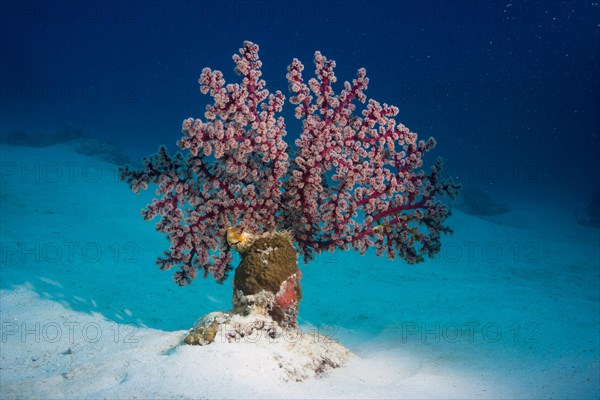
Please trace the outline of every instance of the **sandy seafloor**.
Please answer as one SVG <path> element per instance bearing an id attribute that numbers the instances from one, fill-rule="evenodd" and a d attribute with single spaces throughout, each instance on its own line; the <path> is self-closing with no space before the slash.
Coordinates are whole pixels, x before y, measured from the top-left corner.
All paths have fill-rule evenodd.
<path id="1" fill-rule="evenodd" d="M 5 399 L 20 398 L 387 398 L 599 398 L 599 230 L 576 224 L 570 207 L 514 202 L 511 212 L 494 218 L 481 218 L 455 211 L 449 222 L 456 234 L 445 238 L 442 255 L 417 266 L 347 251 L 325 254 L 307 265 L 302 264 L 304 297 L 299 318 L 305 332 L 317 331 L 343 344 L 357 356 L 345 367 L 331 371 L 326 377 L 300 382 L 284 382 L 268 346 L 219 343 L 204 347 L 178 345 L 196 319 L 209 312 L 227 310 L 231 302 L 231 280 L 222 285 L 198 278 L 191 287 L 179 288 L 154 265 L 154 260 L 169 244 L 138 212 L 152 196 L 152 192 L 136 196 L 116 178 L 114 166 L 75 153 L 67 146 L 36 148 L 2 146 L 1 227 L 2 250 L 0 308 L 2 326 L 0 396 Z"/>

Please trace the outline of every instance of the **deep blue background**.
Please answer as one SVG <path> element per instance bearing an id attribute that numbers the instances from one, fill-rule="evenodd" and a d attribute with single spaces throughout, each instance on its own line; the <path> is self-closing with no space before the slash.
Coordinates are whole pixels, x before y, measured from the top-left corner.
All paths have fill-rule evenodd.
<path id="1" fill-rule="evenodd" d="M 599 38 L 600 8 L 595 1 L 542 1 L 370 1 L 366 2 L 151 1 L 135 2 L 51 1 L 29 2 L 3 1 L 1 6 L 0 135 L 19 129 L 52 133 L 67 124 L 82 128 L 95 136 L 113 140 L 135 158 L 154 151 L 160 143 L 174 149 L 183 118 L 201 117 L 208 98 L 199 93 L 197 79 L 204 66 L 222 70 L 227 79 L 235 79 L 231 57 L 246 39 L 260 44 L 264 76 L 270 90 L 281 90 L 287 95 L 286 68 L 294 56 L 302 60 L 311 74 L 313 51 L 318 50 L 336 61 L 339 82 L 353 78 L 358 67 L 366 67 L 370 80 L 369 97 L 400 106 L 399 120 L 424 137 L 435 136 L 440 146 L 434 151 L 445 158 L 449 173 L 465 184 L 478 186 L 511 203 L 522 200 L 545 201 L 572 208 L 581 207 L 599 184 Z M 297 137 L 299 126 L 291 117 L 292 106 L 285 111 L 289 139 Z"/>

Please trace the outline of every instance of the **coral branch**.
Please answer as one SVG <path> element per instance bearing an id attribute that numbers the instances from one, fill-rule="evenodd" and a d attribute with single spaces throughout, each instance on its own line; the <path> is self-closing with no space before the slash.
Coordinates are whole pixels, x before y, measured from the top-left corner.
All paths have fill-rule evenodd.
<path id="1" fill-rule="evenodd" d="M 180 269 L 175 275 L 176 282 L 183 286 L 195 278 L 199 269 L 219 280 L 225 280 L 232 258 L 224 238 L 226 230 L 231 225 L 240 225 L 250 230 L 262 231 L 276 229 L 275 218 L 280 200 L 282 183 L 288 167 L 287 145 L 283 139 L 286 133 L 283 119 L 277 116 L 284 104 L 284 96 L 279 92 L 270 95 L 261 76 L 257 45 L 246 41 L 239 55 L 233 56 L 237 71 L 242 77 L 242 83 L 226 84 L 220 71 L 203 70 L 199 80 L 201 92 L 212 95 L 214 102 L 206 108 L 205 120 L 188 118 L 183 123 L 183 136 L 177 145 L 188 154 L 170 157 L 162 146 L 157 154 L 146 159 L 142 171 L 133 171 L 127 168 L 121 170 L 121 179 L 127 182 L 134 192 L 147 188 L 150 183 L 156 184 L 158 198 L 143 211 L 144 219 L 160 218 L 156 229 L 167 234 L 171 243 L 170 249 L 157 262 L 163 270 L 176 266 Z"/>
<path id="2" fill-rule="evenodd" d="M 364 68 L 359 70 L 355 80 L 344 83 L 344 90 L 336 96 L 331 85 L 336 80 L 333 70 L 336 64 L 317 52 L 315 56 L 316 76 L 305 84 L 302 75 L 304 67 L 296 58 L 289 67 L 288 80 L 293 96 L 289 99 L 296 106 L 296 117 L 303 121 L 303 131 L 296 143 L 298 152 L 293 162 L 295 168 L 285 186 L 286 202 L 298 211 L 296 236 L 301 250 L 308 260 L 314 252 L 338 248 L 347 249 L 351 247 L 363 253 L 369 246 L 374 246 L 380 255 L 385 251 L 390 257 L 398 255 L 410 263 L 422 261 L 424 255 L 430 255 L 439 250 L 440 233 L 451 231 L 442 224 L 451 211 L 439 201 L 439 197 L 448 194 L 452 199 L 459 186 L 439 180 L 440 160 L 427 175 L 422 170 L 422 155 L 435 146 L 435 140 L 417 141 L 417 135 L 395 121 L 399 109 L 365 97 L 368 81 Z M 368 103 L 358 116 L 356 102 Z"/>

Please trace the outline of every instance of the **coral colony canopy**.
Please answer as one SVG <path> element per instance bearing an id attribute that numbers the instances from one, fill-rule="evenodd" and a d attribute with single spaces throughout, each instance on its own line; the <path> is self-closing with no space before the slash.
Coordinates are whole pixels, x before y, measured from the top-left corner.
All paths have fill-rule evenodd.
<path id="1" fill-rule="evenodd" d="M 158 187 L 158 197 L 142 211 L 145 219 L 159 218 L 156 229 L 167 234 L 172 246 L 156 261 L 162 269 L 179 268 L 173 279 L 183 286 L 196 277 L 198 268 L 222 282 L 231 268 L 231 247 L 225 239 L 227 228 L 238 227 L 253 234 L 289 229 L 300 252 L 306 261 L 321 251 L 353 248 L 362 252 L 373 246 L 379 255 L 398 256 L 412 264 L 440 251 L 440 234 L 452 232 L 444 223 L 451 212 L 439 199 L 446 194 L 453 198 L 459 186 L 440 177 L 441 161 L 437 161 L 428 173 L 423 170 L 422 155 L 435 146 L 435 139 L 417 140 L 417 135 L 395 120 L 399 108 L 367 98 L 365 91 L 369 82 L 364 69 L 337 94 L 333 90 L 335 62 L 315 52 L 315 77 L 305 82 L 302 63 L 295 58 L 289 66 L 287 75 L 296 117 L 301 120 L 303 129 L 291 159 L 285 142 L 286 128 L 281 112 L 286 100 L 281 92 L 269 93 L 262 77 L 257 44 L 247 41 L 233 59 L 242 82 L 226 84 L 222 72 L 204 68 L 199 79 L 201 93 L 210 95 L 215 101 L 206 108 L 204 119 L 187 118 L 183 123 L 183 136 L 177 144 L 184 151 L 171 156 L 164 147 L 144 160 L 144 166 L 141 170 L 121 169 L 121 178 L 136 192 L 152 183 Z"/>

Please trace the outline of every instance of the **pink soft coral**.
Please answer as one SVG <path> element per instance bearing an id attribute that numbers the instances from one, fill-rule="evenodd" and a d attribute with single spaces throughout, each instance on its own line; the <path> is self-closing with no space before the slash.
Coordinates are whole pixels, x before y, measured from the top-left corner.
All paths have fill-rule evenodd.
<path id="1" fill-rule="evenodd" d="M 411 264 L 440 251 L 440 234 L 451 230 L 443 224 L 451 211 L 438 199 L 446 194 L 453 198 L 459 186 L 440 177 L 441 161 L 437 161 L 428 174 L 423 169 L 422 155 L 435 145 L 435 140 L 417 141 L 417 135 L 395 121 L 399 109 L 367 98 L 364 92 L 368 83 L 365 70 L 360 68 L 357 78 L 345 84 L 339 96 L 333 90 L 335 61 L 327 60 L 320 52 L 315 53 L 316 76 L 305 83 L 302 75 L 303 65 L 295 58 L 289 68 L 288 79 L 293 96 L 290 100 L 296 107 L 296 117 L 303 121 L 303 129 L 292 160 L 288 161 L 285 122 L 279 115 L 286 100 L 281 92 L 269 93 L 261 76 L 257 45 L 247 41 L 233 58 L 242 83 L 226 84 L 221 72 L 204 68 L 199 80 L 201 91 L 214 99 L 214 104 L 207 106 L 204 120 L 189 118 L 183 122 L 183 137 L 177 144 L 186 153 L 170 156 L 162 146 L 156 154 L 144 159 L 144 169 L 121 168 L 121 178 L 136 192 L 152 183 L 157 186 L 157 198 L 142 212 L 145 219 L 161 216 L 156 229 L 167 234 L 171 243 L 170 249 L 157 261 L 161 269 L 180 268 L 174 278 L 181 286 L 196 278 L 198 268 L 220 281 L 226 278 L 232 258 L 225 236 L 228 227 L 241 226 L 245 230 L 258 233 L 278 229 L 290 229 L 305 260 L 324 250 L 355 248 L 362 253 L 371 246 L 391 257 L 398 255 Z M 358 114 L 356 103 L 366 103 L 366 107 Z"/>

